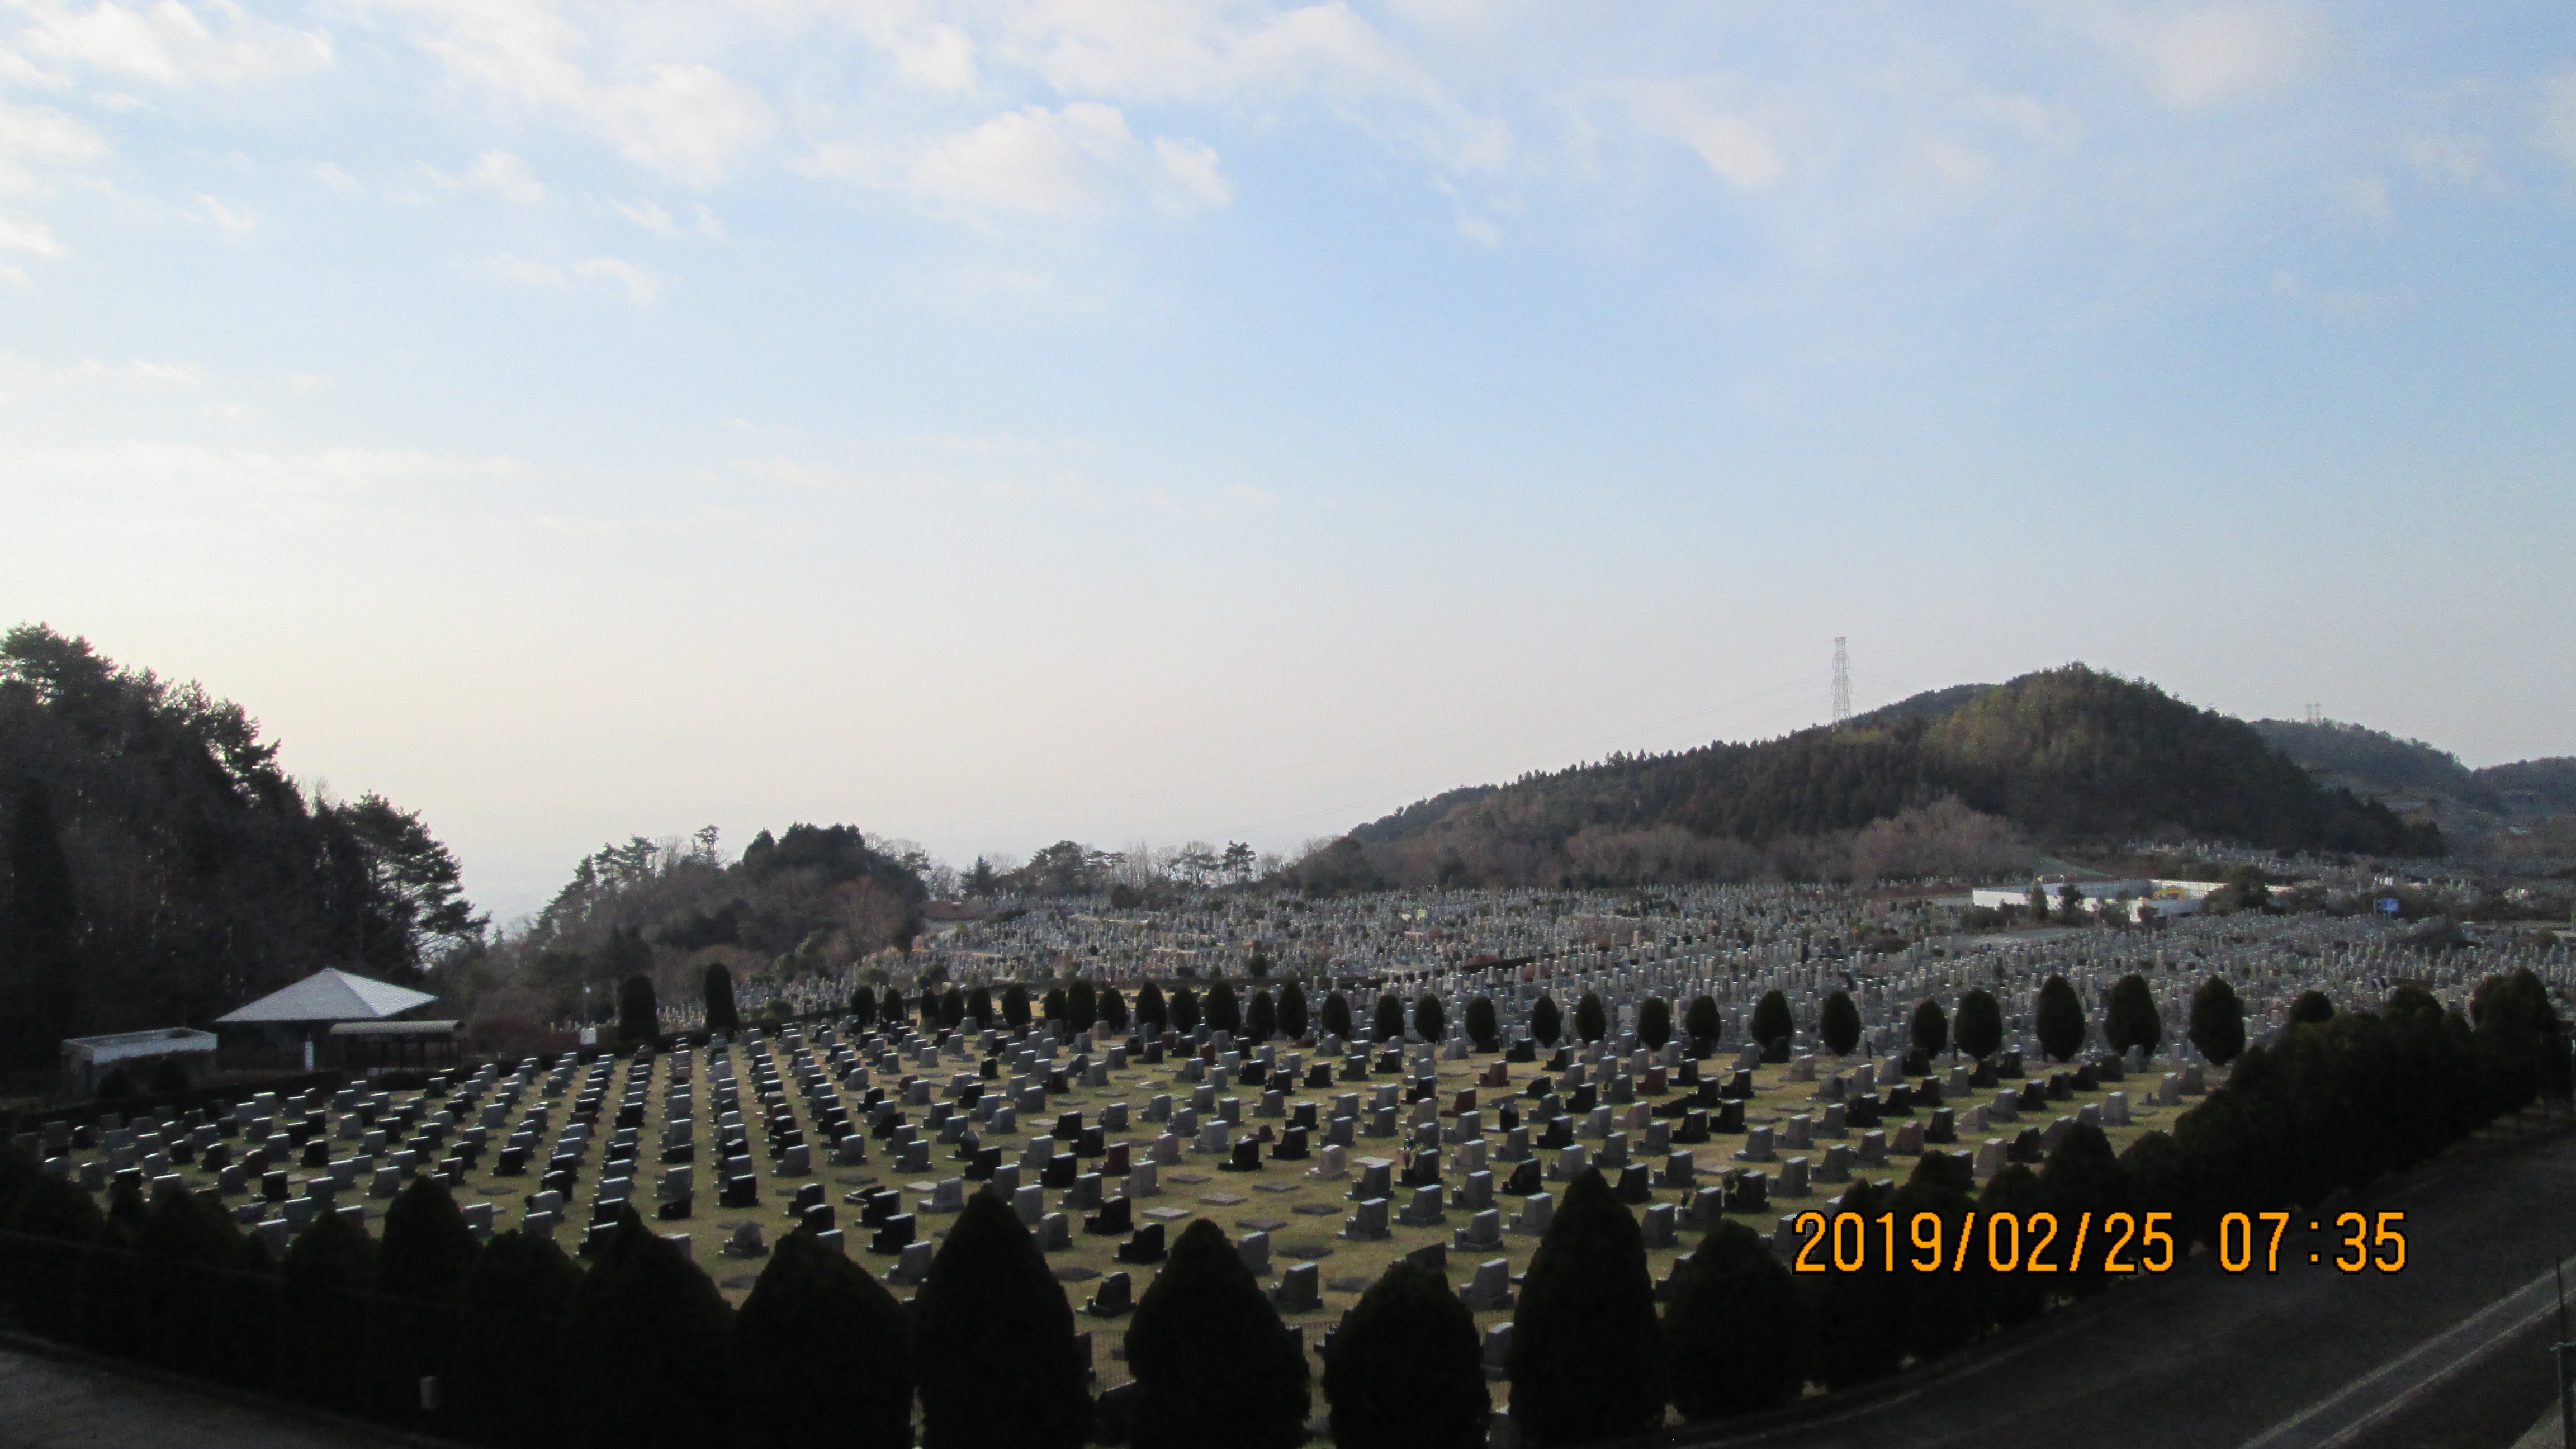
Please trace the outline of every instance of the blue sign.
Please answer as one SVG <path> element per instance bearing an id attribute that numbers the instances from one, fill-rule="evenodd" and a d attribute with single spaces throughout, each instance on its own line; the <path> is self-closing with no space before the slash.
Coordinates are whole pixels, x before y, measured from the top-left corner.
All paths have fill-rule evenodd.
<path id="1" fill-rule="evenodd" d="M 2384 913 L 2397 914 L 2402 910 L 2402 902 L 2396 898 L 2380 898 L 2375 902 L 2377 910 Z"/>

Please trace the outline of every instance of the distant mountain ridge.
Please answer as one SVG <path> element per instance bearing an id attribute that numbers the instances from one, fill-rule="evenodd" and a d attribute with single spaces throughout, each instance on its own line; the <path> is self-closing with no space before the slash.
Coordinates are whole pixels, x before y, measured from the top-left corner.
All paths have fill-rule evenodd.
<path id="1" fill-rule="evenodd" d="M 2269 848 L 2415 856 L 2442 852 L 2439 832 L 2404 821 L 2387 808 L 2321 784 L 2249 723 L 2176 700 L 2157 688 L 2077 664 L 1995 685 L 1964 685 L 1925 693 L 1832 727 L 1809 729 L 1761 743 L 1716 743 L 1667 755 L 1625 756 L 1525 778 L 1506 786 L 1455 789 L 1356 828 L 1349 836 L 1387 876 L 1462 881 L 1541 879 L 1606 837 L 1654 835 L 1668 855 L 1684 840 L 1732 842 L 1758 849 L 1874 827 L 1946 804 L 2047 839 L 2115 839 L 2160 834 L 2236 841 Z M 1345 851 L 1337 867 L 1348 873 L 1360 865 Z"/>

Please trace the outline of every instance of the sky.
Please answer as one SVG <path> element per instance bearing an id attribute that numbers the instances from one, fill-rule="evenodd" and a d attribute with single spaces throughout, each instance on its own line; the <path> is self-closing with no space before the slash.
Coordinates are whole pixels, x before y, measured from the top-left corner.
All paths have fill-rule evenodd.
<path id="1" fill-rule="evenodd" d="M 1941 5 L 1485 0 L 687 0 L 0 1 L 0 624 L 39 621 L 247 706 L 302 779 L 420 810 L 500 920 L 533 910 L 603 841 L 846 820 L 964 862 L 1059 840 L 1301 844 L 1443 789 L 1625 751 L 1774 736 L 1827 718 L 1833 640 L 1848 637 L 1856 705 L 2083 660 L 2244 717 L 2323 714 L 2434 741 L 2474 764 L 2576 752 L 2576 18 L 2564 5 L 1983 0 Z"/>

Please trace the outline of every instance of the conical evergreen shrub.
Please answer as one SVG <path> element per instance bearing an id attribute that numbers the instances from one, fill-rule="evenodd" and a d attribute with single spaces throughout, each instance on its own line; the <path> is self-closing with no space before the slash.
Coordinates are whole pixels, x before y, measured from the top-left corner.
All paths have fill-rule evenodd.
<path id="1" fill-rule="evenodd" d="M 1828 995 L 1819 1010 L 1818 1034 L 1828 1051 L 1838 1057 L 1849 1056 L 1857 1048 L 1861 1034 L 1861 1023 L 1856 1006 L 1847 992 L 1837 989 Z"/>
<path id="2" fill-rule="evenodd" d="M 1201 1008 L 1204 1021 L 1211 1031 L 1223 1031 L 1237 1035 L 1241 1035 L 1242 1023 L 1240 1002 L 1232 986 L 1224 980 L 1218 980 L 1210 985 L 1204 995 Z"/>
<path id="3" fill-rule="evenodd" d="M 374 1384 L 369 1354 L 377 1245 L 360 1226 L 339 1212 L 322 1212 L 292 1241 L 282 1266 L 289 1333 L 289 1362 L 278 1385 L 296 1397 L 340 1411 L 363 1412 Z"/>
<path id="4" fill-rule="evenodd" d="M 1256 1449 L 1290 1449 L 1303 1443 L 1310 1398 L 1306 1358 L 1219 1225 L 1203 1217 L 1192 1222 L 1173 1245 L 1169 1257 L 1140 1299 L 1125 1340 L 1129 1366 L 1137 1384 L 1131 1440 L 1136 1449 L 1191 1449 L 1220 1444 Z"/>
<path id="5" fill-rule="evenodd" d="M 1091 1417 L 1086 1377 L 1069 1305 L 1034 1238 L 1009 1206 L 988 1187 L 971 1197 L 943 1242 L 913 1303 L 914 1355 L 922 1415 L 924 1449 L 982 1449 L 986 1446 L 1013 1446 L 1017 1449 L 1080 1449 Z M 1008 1392 L 997 1391 L 993 1365 L 1009 1365 Z"/>
<path id="6" fill-rule="evenodd" d="M 1500 1035 L 1496 1012 L 1491 996 L 1480 994 L 1471 999 L 1465 1011 L 1464 1028 L 1479 1051 L 1492 1052 L 1500 1047 Z"/>
<path id="7" fill-rule="evenodd" d="M 2114 984 L 2107 1001 L 2104 1028 L 2105 1041 L 2115 1051 L 2125 1053 L 2135 1046 L 2152 1055 L 2162 1041 L 2162 1022 L 2152 989 L 2142 975 L 2130 973 Z"/>
<path id="8" fill-rule="evenodd" d="M 1281 1034 L 1293 1041 L 1305 1039 L 1311 1024 L 1310 1007 L 1301 983 L 1294 978 L 1283 984 L 1279 994 L 1277 1006 L 1277 1027 Z"/>
<path id="9" fill-rule="evenodd" d="M 1999 1004 L 1990 993 L 1982 989 L 1973 989 L 1961 997 L 1953 1022 L 1953 1033 L 1958 1049 L 1973 1058 L 1981 1060 L 1993 1055 L 2002 1046 L 2003 1022 Z"/>
<path id="10" fill-rule="evenodd" d="M 1638 1041 L 1649 1049 L 1659 1052 L 1672 1038 L 1672 1018 L 1670 1004 L 1660 996 L 1648 999 L 1639 1009 L 1637 1028 Z"/>
<path id="11" fill-rule="evenodd" d="M 732 1309 L 709 1278 L 679 1247 L 652 1233 L 630 1208 L 576 1292 L 564 1362 L 567 1415 L 574 1442 L 598 1449 L 699 1449 L 724 1441 L 731 1431 L 730 1346 Z"/>
<path id="12" fill-rule="evenodd" d="M 1254 1043 L 1267 1042 L 1276 1032 L 1278 1027 L 1276 1005 L 1268 987 L 1259 987 L 1254 990 L 1245 1012 L 1245 1039 Z"/>
<path id="13" fill-rule="evenodd" d="M 452 1422 L 465 1438 L 510 1449 L 531 1449 L 560 1444 L 567 1436 L 562 1360 L 567 1331 L 582 1282 L 582 1269 L 549 1238 L 513 1230 L 495 1234 L 485 1245 L 466 1281 L 451 1403 Z"/>
<path id="14" fill-rule="evenodd" d="M 1603 1039 L 1608 1029 L 1606 1011 L 1597 993 L 1586 991 L 1578 1000 L 1574 1016 L 1574 1022 L 1577 1035 L 1585 1043 L 1594 1043 Z"/>
<path id="15" fill-rule="evenodd" d="M 2189 1042 L 2210 1062 L 2223 1067 L 2235 1061 L 2244 1050 L 2246 1038 L 2242 1003 L 2223 977 L 2213 975 L 2195 991 L 2191 1004 L 2188 1031 Z"/>
<path id="16" fill-rule="evenodd" d="M 1399 1258 L 1363 1294 L 1331 1337 L 1323 1377 L 1333 1439 L 1338 1449 L 1481 1449 L 1487 1435 L 1491 1400 L 1482 1371 L 1479 1336 L 1473 1316 L 1439 1270 Z"/>
<path id="17" fill-rule="evenodd" d="M 2087 1023 L 2080 998 L 2061 974 L 2051 974 L 2043 983 L 2037 995 L 2034 1012 L 2034 1023 L 2042 1050 L 2051 1058 L 2061 1062 L 2071 1060 L 2081 1050 L 2087 1034 Z"/>
<path id="18" fill-rule="evenodd" d="M 1530 1018 L 1531 1036 L 1543 1047 L 1554 1048 L 1563 1033 L 1562 1011 L 1551 996 L 1542 994 L 1533 1005 Z"/>
<path id="19" fill-rule="evenodd" d="M 217 1365 L 223 1328 L 221 1314 L 226 1277 L 239 1256 L 240 1234 L 220 1204 L 177 1187 L 159 1192 L 137 1242 L 140 1273 L 138 1348 L 145 1360 L 182 1373 L 211 1374 Z"/>
<path id="20" fill-rule="evenodd" d="M 1342 992 L 1334 991 L 1327 994 L 1320 1010 L 1320 1024 L 1324 1032 L 1346 1039 L 1353 1035 L 1353 1015 L 1349 1000 Z"/>
<path id="21" fill-rule="evenodd" d="M 1149 981 L 1138 988 L 1135 1003 L 1135 1017 L 1139 1026 L 1150 1033 L 1159 1033 L 1168 1024 L 1168 1011 L 1164 995 L 1158 984 Z"/>
<path id="22" fill-rule="evenodd" d="M 465 1286 L 480 1249 L 448 1189 L 426 1176 L 415 1177 L 386 1209 L 377 1255 L 374 1358 L 377 1411 L 391 1420 L 406 1420 L 419 1413 L 419 1380 L 426 1375 L 450 1379 Z"/>
<path id="23" fill-rule="evenodd" d="M 1374 1009 L 1372 1025 L 1376 1039 L 1382 1043 L 1402 1041 L 1405 1033 L 1404 1009 L 1400 998 L 1391 992 L 1380 993 Z"/>
<path id="24" fill-rule="evenodd" d="M 910 1449 L 912 1384 L 910 1325 L 905 1308 L 863 1267 L 801 1228 L 780 1239 L 736 1318 L 733 1342 L 736 1386 L 746 1427 L 763 1441 L 819 1449 Z"/>
<path id="25" fill-rule="evenodd" d="M 1937 1055 L 1948 1047 L 1950 1022 L 1937 1001 L 1926 999 L 1918 1004 L 1909 1026 L 1909 1041 L 1913 1048 L 1930 1056 Z"/>
<path id="26" fill-rule="evenodd" d="M 1814 1346 L 1811 1307 L 1786 1268 L 1752 1229 L 1732 1219 L 1721 1219 L 1690 1256 L 1676 1265 L 1672 1298 L 1663 1313 L 1664 1334 L 1670 1353 L 1670 1381 L 1675 1405 L 1687 1419 L 1697 1422 L 1779 1407 L 1797 1397 L 1805 1381 Z"/>
<path id="27" fill-rule="evenodd" d="M 1412 1022 L 1415 1032 L 1424 1042 L 1438 1042 L 1444 1039 L 1446 1024 L 1444 1006 L 1436 994 L 1426 991 L 1419 996 L 1413 1009 Z"/>
<path id="28" fill-rule="evenodd" d="M 1187 985 L 1176 985 L 1168 1000 L 1168 1010 L 1171 1030 L 1187 1035 L 1197 1029 L 1201 1022 L 1201 1004 L 1195 991 Z"/>
<path id="29" fill-rule="evenodd" d="M 722 962 L 709 962 L 704 971 L 704 995 L 705 1027 L 709 1032 L 739 1033 L 740 1021 L 731 972 Z"/>
<path id="30" fill-rule="evenodd" d="M 1794 1034 L 1794 1022 L 1784 992 L 1773 990 L 1766 993 L 1757 1003 L 1753 1013 L 1750 1028 L 1755 1045 L 1764 1052 L 1766 1060 L 1785 1061 L 1789 1044 Z"/>
<path id="31" fill-rule="evenodd" d="M 1684 1014 L 1684 1028 L 1694 1055 L 1702 1055 L 1717 1045 L 1723 1035 L 1724 1023 L 1722 1014 L 1711 996 L 1703 994 L 1693 997 Z"/>
<path id="32" fill-rule="evenodd" d="M 1530 1264 L 1514 1319 L 1509 1356 L 1512 1418 L 1525 1443 L 1540 1446 L 1569 1445 L 1646 1431 L 1661 1422 L 1667 1395 L 1667 1368 L 1640 1228 L 1596 1169 L 1588 1168 L 1569 1186 Z"/>

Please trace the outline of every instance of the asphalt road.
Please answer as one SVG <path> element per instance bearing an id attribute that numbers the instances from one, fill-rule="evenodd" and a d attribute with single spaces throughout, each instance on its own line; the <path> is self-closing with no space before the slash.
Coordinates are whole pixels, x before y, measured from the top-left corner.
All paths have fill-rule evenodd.
<path id="1" fill-rule="evenodd" d="M 2394 1449 L 2399 1446 L 2505 1449 L 2527 1431 L 2555 1394 L 2547 1346 L 2556 1338 L 2554 1264 L 2564 1258 L 2571 1290 L 2576 1284 L 2576 1135 L 2557 1133 L 2519 1142 L 2485 1142 L 2373 1191 L 2351 1207 L 2406 1213 L 2407 1264 L 2399 1273 L 2346 1275 L 2305 1255 L 2335 1252 L 2330 1233 L 2286 1235 L 2277 1274 L 2225 1275 L 2203 1254 L 2166 1278 L 2125 1288 L 2066 1322 L 1847 1407 L 1757 1432 L 1698 1441 L 1750 1449 L 1937 1449 L 2066 1438 L 2094 1449 Z"/>

